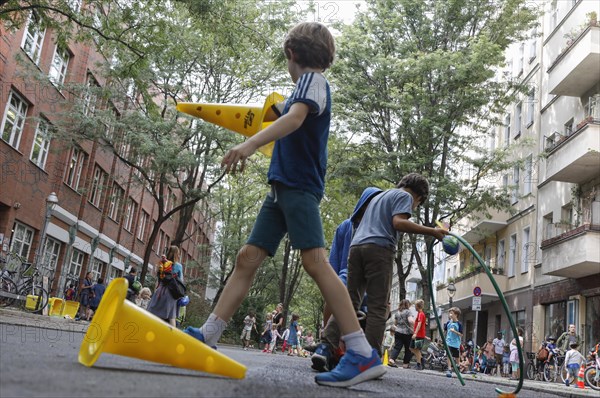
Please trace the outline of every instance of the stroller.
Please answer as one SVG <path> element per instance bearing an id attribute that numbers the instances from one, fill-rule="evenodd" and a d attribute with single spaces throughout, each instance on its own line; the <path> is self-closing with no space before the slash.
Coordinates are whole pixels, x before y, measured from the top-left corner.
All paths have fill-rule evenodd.
<path id="1" fill-rule="evenodd" d="M 428 356 L 425 360 L 431 370 L 438 369 L 442 371 L 447 370 L 447 357 L 446 352 L 435 343 L 431 342 L 427 349 Z"/>

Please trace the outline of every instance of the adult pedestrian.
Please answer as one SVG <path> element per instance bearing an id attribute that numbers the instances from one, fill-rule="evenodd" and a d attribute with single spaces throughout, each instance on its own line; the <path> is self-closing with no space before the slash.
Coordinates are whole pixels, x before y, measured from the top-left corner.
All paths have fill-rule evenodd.
<path id="1" fill-rule="evenodd" d="M 507 345 L 504 339 L 501 331 L 498 331 L 497 336 L 492 342 L 494 348 L 494 352 L 496 361 L 496 369 L 497 375 L 501 376 L 503 372 L 502 371 L 504 351 L 504 347 Z"/>
<path id="2" fill-rule="evenodd" d="M 179 262 L 179 248 L 175 246 L 171 246 L 166 255 L 167 261 L 159 265 L 157 275 L 157 281 L 154 293 L 148 305 L 148 311 L 160 318 L 164 320 L 172 326 L 176 328 L 177 308 L 177 301 L 170 292 L 168 286 L 170 279 L 177 277 L 183 282 L 183 275 L 182 266 Z"/>
<path id="3" fill-rule="evenodd" d="M 279 335 L 282 336 L 285 329 L 283 324 L 284 318 L 283 309 L 283 305 L 284 304 L 280 303 L 276 305 L 275 313 L 273 316 L 273 325 L 276 325 L 277 330 Z M 274 337 L 271 342 L 271 349 L 273 353 L 276 353 L 277 342 L 278 338 Z"/>
<path id="4" fill-rule="evenodd" d="M 95 313 L 102 299 L 104 293 L 106 289 L 103 278 L 98 278 L 96 284 L 93 285 L 92 289 L 93 293 L 92 297 L 90 301 L 91 317 Z"/>
<path id="5" fill-rule="evenodd" d="M 92 276 L 92 272 L 87 272 L 83 280 L 80 285 L 80 290 L 79 288 L 80 296 L 79 319 L 85 320 L 89 320 L 91 315 L 90 302 L 93 295 L 92 286 L 93 288 Z"/>
<path id="6" fill-rule="evenodd" d="M 411 302 L 407 299 L 404 299 L 399 302 L 398 311 L 395 315 L 394 326 L 395 324 L 395 343 L 390 358 L 390 365 L 395 366 L 395 362 L 402 349 L 404 349 L 403 368 L 408 368 L 412 357 L 410 349 L 411 338 L 412 339 L 414 319 L 411 314 L 410 309 Z"/>
<path id="7" fill-rule="evenodd" d="M 570 324 L 568 329 L 569 330 L 561 334 L 556 343 L 556 346 L 561 349 L 562 352 L 565 353 L 569 350 L 570 346 L 574 343 L 578 345 L 578 346 L 582 346 L 582 340 L 576 332 L 576 328 L 574 324 Z"/>

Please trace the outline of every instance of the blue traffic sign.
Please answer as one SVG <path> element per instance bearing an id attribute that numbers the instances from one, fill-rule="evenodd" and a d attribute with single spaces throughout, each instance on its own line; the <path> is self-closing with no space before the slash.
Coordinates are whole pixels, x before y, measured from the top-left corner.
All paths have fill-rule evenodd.
<path id="1" fill-rule="evenodd" d="M 473 295 L 477 297 L 481 295 L 481 291 L 482 292 L 480 287 L 478 286 L 476 287 L 475 287 L 473 291 Z"/>

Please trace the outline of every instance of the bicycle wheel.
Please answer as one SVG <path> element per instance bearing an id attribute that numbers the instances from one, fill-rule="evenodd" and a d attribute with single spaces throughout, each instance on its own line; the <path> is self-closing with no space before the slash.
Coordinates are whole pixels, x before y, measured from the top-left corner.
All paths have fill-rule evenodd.
<path id="1" fill-rule="evenodd" d="M 550 363 L 546 362 L 544 365 L 543 372 L 544 380 L 548 382 L 553 382 L 557 380 L 557 374 L 558 372 L 557 367 L 554 361 Z"/>
<path id="2" fill-rule="evenodd" d="M 529 380 L 535 380 L 536 374 L 535 367 L 532 363 L 528 363 L 526 370 L 526 374 Z"/>
<path id="3" fill-rule="evenodd" d="M 29 285 L 24 287 L 19 291 L 19 295 L 23 296 L 21 301 L 21 305 L 24 310 L 28 312 L 37 313 L 41 313 L 48 303 L 48 293 L 41 285 L 37 285 L 33 286 Z"/>
<path id="4" fill-rule="evenodd" d="M 589 366 L 585 371 L 584 375 L 584 379 L 585 383 L 593 389 L 599 391 L 600 391 L 600 375 L 596 366 Z"/>
<path id="5" fill-rule="evenodd" d="M 6 307 L 12 305 L 15 300 L 17 289 L 16 284 L 12 280 L 5 278 L 0 278 L 0 307 Z"/>
<path id="6" fill-rule="evenodd" d="M 575 378 L 570 374 L 567 368 L 565 363 L 563 363 L 563 364 L 560 368 L 560 374 L 561 380 L 563 384 L 565 383 L 567 379 L 569 380 L 569 384 L 571 385 L 575 382 L 576 382 Z"/>

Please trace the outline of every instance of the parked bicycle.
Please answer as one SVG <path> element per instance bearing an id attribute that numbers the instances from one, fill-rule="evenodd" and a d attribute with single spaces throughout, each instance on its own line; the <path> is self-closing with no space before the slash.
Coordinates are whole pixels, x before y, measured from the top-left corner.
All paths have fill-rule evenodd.
<path id="1" fill-rule="evenodd" d="M 543 370 L 544 380 L 550 382 L 554 382 L 558 380 L 558 375 L 561 374 L 561 378 L 563 374 L 560 370 L 564 363 L 565 355 L 561 353 L 556 354 L 551 356 L 553 357 L 544 363 Z"/>
<path id="2" fill-rule="evenodd" d="M 527 352 L 526 355 L 529 361 L 526 368 L 526 374 L 529 380 L 533 380 L 544 381 L 543 364 L 539 362 L 542 362 L 537 360 L 535 352 Z"/>
<path id="3" fill-rule="evenodd" d="M 41 313 L 48 303 L 49 294 L 43 287 L 39 280 L 40 273 L 32 264 L 23 262 L 21 272 L 16 271 L 5 268 L 0 272 L 0 307 L 15 306 L 19 307 L 26 311 L 36 313 Z"/>
<path id="4" fill-rule="evenodd" d="M 600 353 L 598 353 L 596 347 L 596 351 L 589 352 L 593 362 L 587 366 L 584 375 L 584 380 L 586 384 L 595 390 L 600 391 Z"/>

